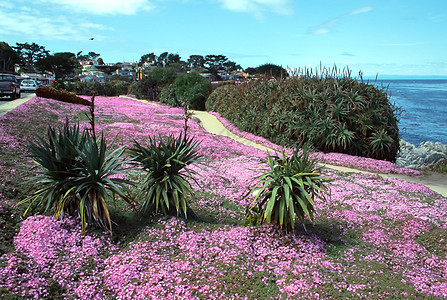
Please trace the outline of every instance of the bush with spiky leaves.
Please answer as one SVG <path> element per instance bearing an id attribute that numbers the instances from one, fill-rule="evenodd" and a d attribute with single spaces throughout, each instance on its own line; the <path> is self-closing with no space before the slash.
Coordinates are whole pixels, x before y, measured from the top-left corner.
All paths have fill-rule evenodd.
<path id="1" fill-rule="evenodd" d="M 394 161 L 399 149 L 398 116 L 399 110 L 390 102 L 386 91 L 371 84 L 344 76 L 291 76 L 287 78 L 274 81 L 262 79 L 238 86 L 228 85 L 217 88 L 210 96 L 206 103 L 206 109 L 219 113 L 241 129 L 267 138 L 274 142 L 287 147 L 295 147 L 303 145 L 312 146 L 322 151 L 329 152 L 338 152 L 385 160 Z"/>
<path id="2" fill-rule="evenodd" d="M 247 195 L 255 195 L 253 202 L 247 209 L 246 225 L 268 224 L 273 223 L 278 225 L 284 229 L 294 229 L 296 220 L 303 224 L 306 216 L 313 221 L 313 213 L 315 204 L 314 199 L 317 198 L 323 199 L 326 192 L 325 183 L 329 179 L 321 176 L 316 159 L 310 158 L 307 150 L 295 150 L 289 158 L 284 152 L 282 157 L 268 155 L 268 163 L 269 169 L 266 171 L 260 171 L 262 174 L 254 180 L 259 182 L 253 187 Z"/>
<path id="3" fill-rule="evenodd" d="M 42 211 L 53 214 L 57 218 L 61 218 L 65 215 L 80 215 L 83 232 L 87 223 L 96 223 L 101 227 L 112 232 L 112 226 L 107 203 L 117 195 L 131 203 L 130 199 L 126 195 L 128 191 L 126 186 L 131 182 L 115 177 L 124 172 L 123 164 L 127 162 L 123 158 L 124 146 L 110 151 L 103 136 L 97 140 L 86 130 L 81 132 L 79 125 L 69 126 L 67 121 L 63 129 L 59 130 L 49 127 L 48 134 L 48 142 L 42 139 L 29 145 L 31 157 L 38 167 L 31 170 L 33 174 L 28 180 L 36 185 L 39 189 L 19 204 L 30 203 L 25 213 L 32 207 L 39 206 Z"/>
<path id="4" fill-rule="evenodd" d="M 188 214 L 196 217 L 194 213 L 189 207 L 186 196 L 194 193 L 188 179 L 194 180 L 193 176 L 198 173 L 192 170 L 187 166 L 201 162 L 201 157 L 198 153 L 199 142 L 181 134 L 176 138 L 172 135 L 165 137 L 154 138 L 149 137 L 148 147 L 144 147 L 135 141 L 135 147 L 128 151 L 144 171 L 145 177 L 141 185 L 140 191 L 136 198 L 140 199 L 144 199 L 143 209 L 144 213 L 161 210 L 165 214 L 175 214 L 187 217 Z"/>

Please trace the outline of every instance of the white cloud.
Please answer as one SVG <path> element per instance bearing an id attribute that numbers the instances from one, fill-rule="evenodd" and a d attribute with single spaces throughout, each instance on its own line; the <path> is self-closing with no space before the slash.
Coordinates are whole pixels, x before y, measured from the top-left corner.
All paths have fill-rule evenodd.
<path id="1" fill-rule="evenodd" d="M 348 17 L 365 13 L 369 12 L 373 10 L 373 7 L 369 6 L 365 6 L 348 12 L 344 14 L 334 18 L 326 22 L 314 27 L 309 30 L 311 34 L 320 35 L 324 34 L 328 34 L 331 30 L 334 27 L 344 19 Z"/>
<path id="2" fill-rule="evenodd" d="M 261 21 L 263 18 L 265 13 L 270 12 L 282 15 L 289 15 L 293 14 L 293 10 L 291 7 L 291 0 L 218 0 L 221 4 L 224 9 L 226 9 L 237 12 L 249 13 Z"/>
<path id="3" fill-rule="evenodd" d="M 353 10 L 347 14 L 345 15 L 347 16 L 360 14 L 368 12 L 373 10 L 373 7 L 369 6 L 364 6 L 366 7 L 362 7 L 358 9 Z"/>
<path id="4" fill-rule="evenodd" d="M 56 7 L 62 7 L 62 8 L 78 12 L 100 15 L 116 15 L 120 14 L 127 15 L 133 15 L 141 11 L 149 10 L 155 7 L 147 0 L 78 0 L 35 0 L 35 3 L 39 2 L 43 3 L 47 3 L 52 5 Z"/>
<path id="5" fill-rule="evenodd" d="M 92 36 L 90 29 L 107 29 L 102 25 L 80 20 L 72 21 L 63 16 L 45 17 L 35 15 L 26 10 L 19 10 L 15 11 L 11 10 L 4 10 L 0 8 L 0 35 L 9 36 L 21 36 L 25 38 L 29 38 L 34 40 L 43 39 L 59 40 L 84 41 Z"/>

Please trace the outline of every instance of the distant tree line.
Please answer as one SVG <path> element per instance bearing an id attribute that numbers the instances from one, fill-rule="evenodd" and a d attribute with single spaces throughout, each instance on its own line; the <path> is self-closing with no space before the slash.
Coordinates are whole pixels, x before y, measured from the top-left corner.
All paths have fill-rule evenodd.
<path id="1" fill-rule="evenodd" d="M 113 66 L 105 65 L 99 53 L 91 52 L 84 54 L 82 50 L 76 54 L 69 52 L 60 52 L 52 54 L 43 46 L 33 43 L 16 43 L 16 46 L 10 46 L 5 42 L 0 42 L 0 71 L 14 73 L 14 66 L 18 64 L 21 72 L 35 73 L 39 72 L 44 73 L 53 73 L 58 80 L 73 76 L 81 71 L 80 61 L 90 61 L 99 70 L 107 74 L 111 74 L 119 68 L 119 63 Z M 239 70 L 243 68 L 237 63 L 228 59 L 225 55 L 220 54 L 198 55 L 199 54 L 190 55 L 188 59 L 183 60 L 179 54 L 175 53 L 164 52 L 158 55 L 152 52 L 142 55 L 137 65 L 141 67 L 147 65 L 159 67 L 168 67 L 173 69 L 178 73 L 185 73 L 189 71 L 194 71 L 200 73 L 208 72 L 213 80 L 221 80 L 219 74 L 222 72 L 230 73 Z M 280 77 L 288 76 L 286 70 L 279 66 L 271 64 L 265 64 L 255 68 L 251 67 L 244 70 L 251 75 L 266 74 L 271 76 Z"/>

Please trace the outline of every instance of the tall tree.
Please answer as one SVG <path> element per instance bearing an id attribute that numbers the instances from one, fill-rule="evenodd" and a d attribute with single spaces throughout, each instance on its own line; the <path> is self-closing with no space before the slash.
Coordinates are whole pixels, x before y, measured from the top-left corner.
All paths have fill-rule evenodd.
<path id="1" fill-rule="evenodd" d="M 53 55 L 49 55 L 48 57 L 39 59 L 36 63 L 36 67 L 42 72 L 49 72 L 54 74 L 56 80 L 65 78 L 69 76 L 74 73 L 75 69 L 79 64 L 76 57 L 75 53 L 65 52 L 57 53 Z"/>
<path id="2" fill-rule="evenodd" d="M 259 74 L 276 77 L 288 77 L 288 72 L 281 66 L 280 66 L 273 64 L 264 64 L 262 65 L 257 67 L 257 73 Z"/>
<path id="3" fill-rule="evenodd" d="M 164 52 L 159 55 L 157 61 L 158 59 L 158 65 L 161 66 L 165 66 L 167 64 L 167 60 L 166 60 L 168 56 L 169 53 L 168 52 Z"/>
<path id="4" fill-rule="evenodd" d="M 225 69 L 224 68 L 224 64 L 228 61 L 228 58 L 226 56 L 222 55 L 206 55 L 204 64 L 210 71 L 212 70 L 216 70 L 216 71 Z"/>
<path id="5" fill-rule="evenodd" d="M 223 66 L 227 72 L 230 72 L 235 71 L 241 67 L 234 62 L 232 61 L 228 61 L 224 63 L 223 62 Z"/>
<path id="6" fill-rule="evenodd" d="M 201 55 L 191 55 L 187 61 L 188 67 L 192 70 L 200 70 L 204 68 L 205 58 Z"/>
<path id="7" fill-rule="evenodd" d="M 175 54 L 171 53 L 167 55 L 166 61 L 168 65 L 172 63 L 180 63 L 181 59 L 180 55 L 179 54 Z"/>
<path id="8" fill-rule="evenodd" d="M 0 72 L 14 72 L 14 65 L 19 62 L 19 56 L 16 51 L 15 51 L 5 42 L 0 42 Z"/>
<path id="9" fill-rule="evenodd" d="M 79 51 L 76 55 L 77 60 L 80 61 L 87 61 L 89 60 L 96 61 L 100 55 L 101 54 L 90 51 L 88 54 L 83 54 L 82 55 L 83 51 Z"/>
<path id="10" fill-rule="evenodd" d="M 144 54 L 143 57 L 142 55 L 138 64 L 139 66 L 143 66 L 146 62 L 152 63 L 156 62 L 157 58 L 157 56 L 152 52 L 153 53 Z"/>
<path id="11" fill-rule="evenodd" d="M 221 78 L 218 72 L 218 71 L 223 70 L 225 70 L 224 65 L 228 60 L 227 56 L 221 55 L 206 55 L 204 64 L 205 66 L 211 74 L 213 80 L 221 80 Z"/>
<path id="12" fill-rule="evenodd" d="M 91 50 L 88 54 L 89 58 L 91 59 L 89 60 L 97 61 L 98 57 L 100 57 L 100 54 L 99 53 L 91 52 Z"/>
<path id="13" fill-rule="evenodd" d="M 21 67 L 25 69 L 25 71 L 34 73 L 36 71 L 35 67 L 35 63 L 40 59 L 45 58 L 49 56 L 49 51 L 45 49 L 45 47 L 37 44 L 33 42 L 32 44 L 26 43 L 16 43 L 14 50 L 18 53 L 19 57 L 19 63 Z"/>

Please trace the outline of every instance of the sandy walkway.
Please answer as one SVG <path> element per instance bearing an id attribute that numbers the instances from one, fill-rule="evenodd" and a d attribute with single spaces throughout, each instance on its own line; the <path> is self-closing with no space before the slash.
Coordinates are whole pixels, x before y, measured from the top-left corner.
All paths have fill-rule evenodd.
<path id="1" fill-rule="evenodd" d="M 373 173 L 341 166 L 338 166 L 326 164 L 325 167 L 346 172 L 374 174 L 384 178 L 394 178 L 424 185 L 445 197 L 447 197 L 447 175 L 441 174 L 442 173 L 429 172 L 422 176 L 413 177 L 397 174 L 387 174 Z M 203 111 L 193 111 L 193 116 L 200 120 L 200 125 L 207 131 L 214 134 L 229 137 L 243 144 L 252 146 L 259 149 L 267 151 L 274 152 L 274 150 L 270 148 L 257 144 L 247 139 L 241 137 L 228 130 L 215 116 Z"/>

